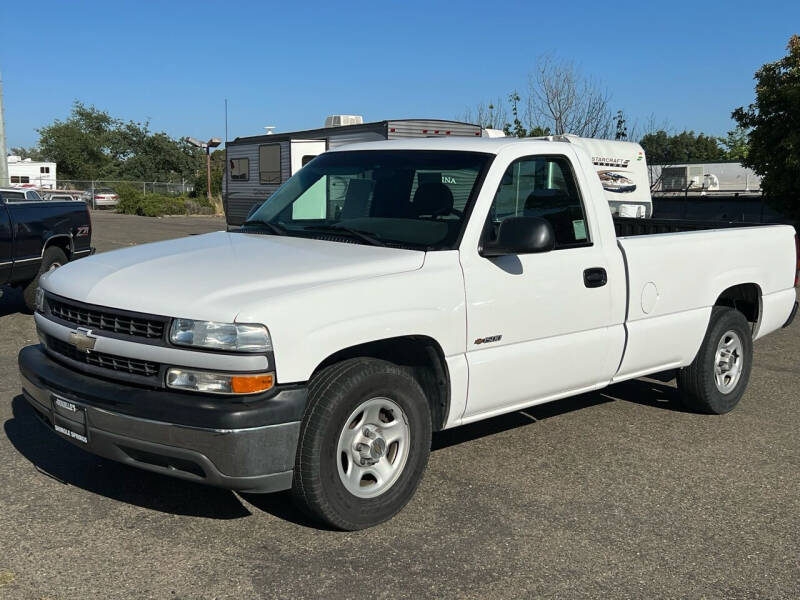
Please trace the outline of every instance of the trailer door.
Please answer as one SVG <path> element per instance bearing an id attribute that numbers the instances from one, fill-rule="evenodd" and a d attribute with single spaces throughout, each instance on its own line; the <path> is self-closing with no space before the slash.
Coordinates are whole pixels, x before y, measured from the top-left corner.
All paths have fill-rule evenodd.
<path id="1" fill-rule="evenodd" d="M 290 162 L 291 175 L 293 175 L 308 162 L 314 157 L 326 151 L 326 144 L 324 140 L 291 140 L 290 145 L 291 150 L 290 153 L 291 157 Z"/>

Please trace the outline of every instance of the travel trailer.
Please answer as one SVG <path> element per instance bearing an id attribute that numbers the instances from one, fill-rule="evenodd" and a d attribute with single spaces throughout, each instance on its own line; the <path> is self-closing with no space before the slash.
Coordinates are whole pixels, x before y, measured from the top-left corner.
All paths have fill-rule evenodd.
<path id="1" fill-rule="evenodd" d="M 42 189 L 56 189 L 56 170 L 57 166 L 55 162 L 46 162 L 34 161 L 29 158 L 23 158 L 19 156 L 11 155 L 8 158 L 8 165 L 9 181 L 12 187 L 34 187 Z"/>

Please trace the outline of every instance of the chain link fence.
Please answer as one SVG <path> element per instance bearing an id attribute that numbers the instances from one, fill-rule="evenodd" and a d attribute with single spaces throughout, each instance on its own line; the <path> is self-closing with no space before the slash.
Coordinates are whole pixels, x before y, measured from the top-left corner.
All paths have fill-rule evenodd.
<path id="1" fill-rule="evenodd" d="M 177 196 L 186 195 L 194 191 L 194 185 L 188 181 L 176 182 L 143 181 L 127 180 L 73 180 L 57 179 L 56 186 L 57 190 L 83 193 L 87 198 L 92 196 L 99 191 L 114 191 L 115 187 L 122 184 L 132 186 L 141 189 L 143 193 Z"/>

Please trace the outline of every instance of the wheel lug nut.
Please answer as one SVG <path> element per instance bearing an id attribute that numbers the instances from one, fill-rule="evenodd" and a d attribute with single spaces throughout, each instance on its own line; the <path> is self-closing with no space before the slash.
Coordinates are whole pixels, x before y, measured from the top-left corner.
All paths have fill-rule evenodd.
<path id="1" fill-rule="evenodd" d="M 369 446 L 367 444 L 363 443 L 358 443 L 356 446 L 356 451 L 361 452 L 369 450 Z"/>
<path id="2" fill-rule="evenodd" d="M 376 437 L 376 433 L 369 428 L 365 427 L 363 430 L 363 435 L 368 438 L 370 439 L 374 439 Z"/>

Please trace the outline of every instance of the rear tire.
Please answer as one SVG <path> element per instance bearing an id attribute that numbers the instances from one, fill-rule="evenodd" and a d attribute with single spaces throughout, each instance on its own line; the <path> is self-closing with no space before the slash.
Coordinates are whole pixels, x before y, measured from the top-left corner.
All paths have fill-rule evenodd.
<path id="1" fill-rule="evenodd" d="M 31 311 L 35 311 L 35 301 L 36 291 L 39 286 L 39 281 L 42 274 L 62 266 L 68 262 L 68 258 L 62 249 L 54 246 L 51 246 L 45 249 L 39 269 L 35 277 L 23 290 L 23 296 L 26 307 Z"/>
<path id="2" fill-rule="evenodd" d="M 696 411 L 711 414 L 723 414 L 731 411 L 739 403 L 748 383 L 752 365 L 752 333 L 750 325 L 742 313 L 730 307 L 715 306 L 712 310 L 709 326 L 698 354 L 689 366 L 679 370 L 677 376 L 677 384 L 681 394 L 681 401 L 686 407 Z"/>
<path id="3" fill-rule="evenodd" d="M 357 530 L 373 526 L 389 519 L 399 512 L 412 497 L 422 477 L 429 456 L 431 441 L 431 418 L 428 403 L 420 385 L 405 369 L 386 361 L 356 357 L 325 368 L 312 378 L 309 387 L 309 398 L 301 428 L 295 464 L 292 493 L 296 502 L 314 517 L 333 527 L 345 530 Z"/>

